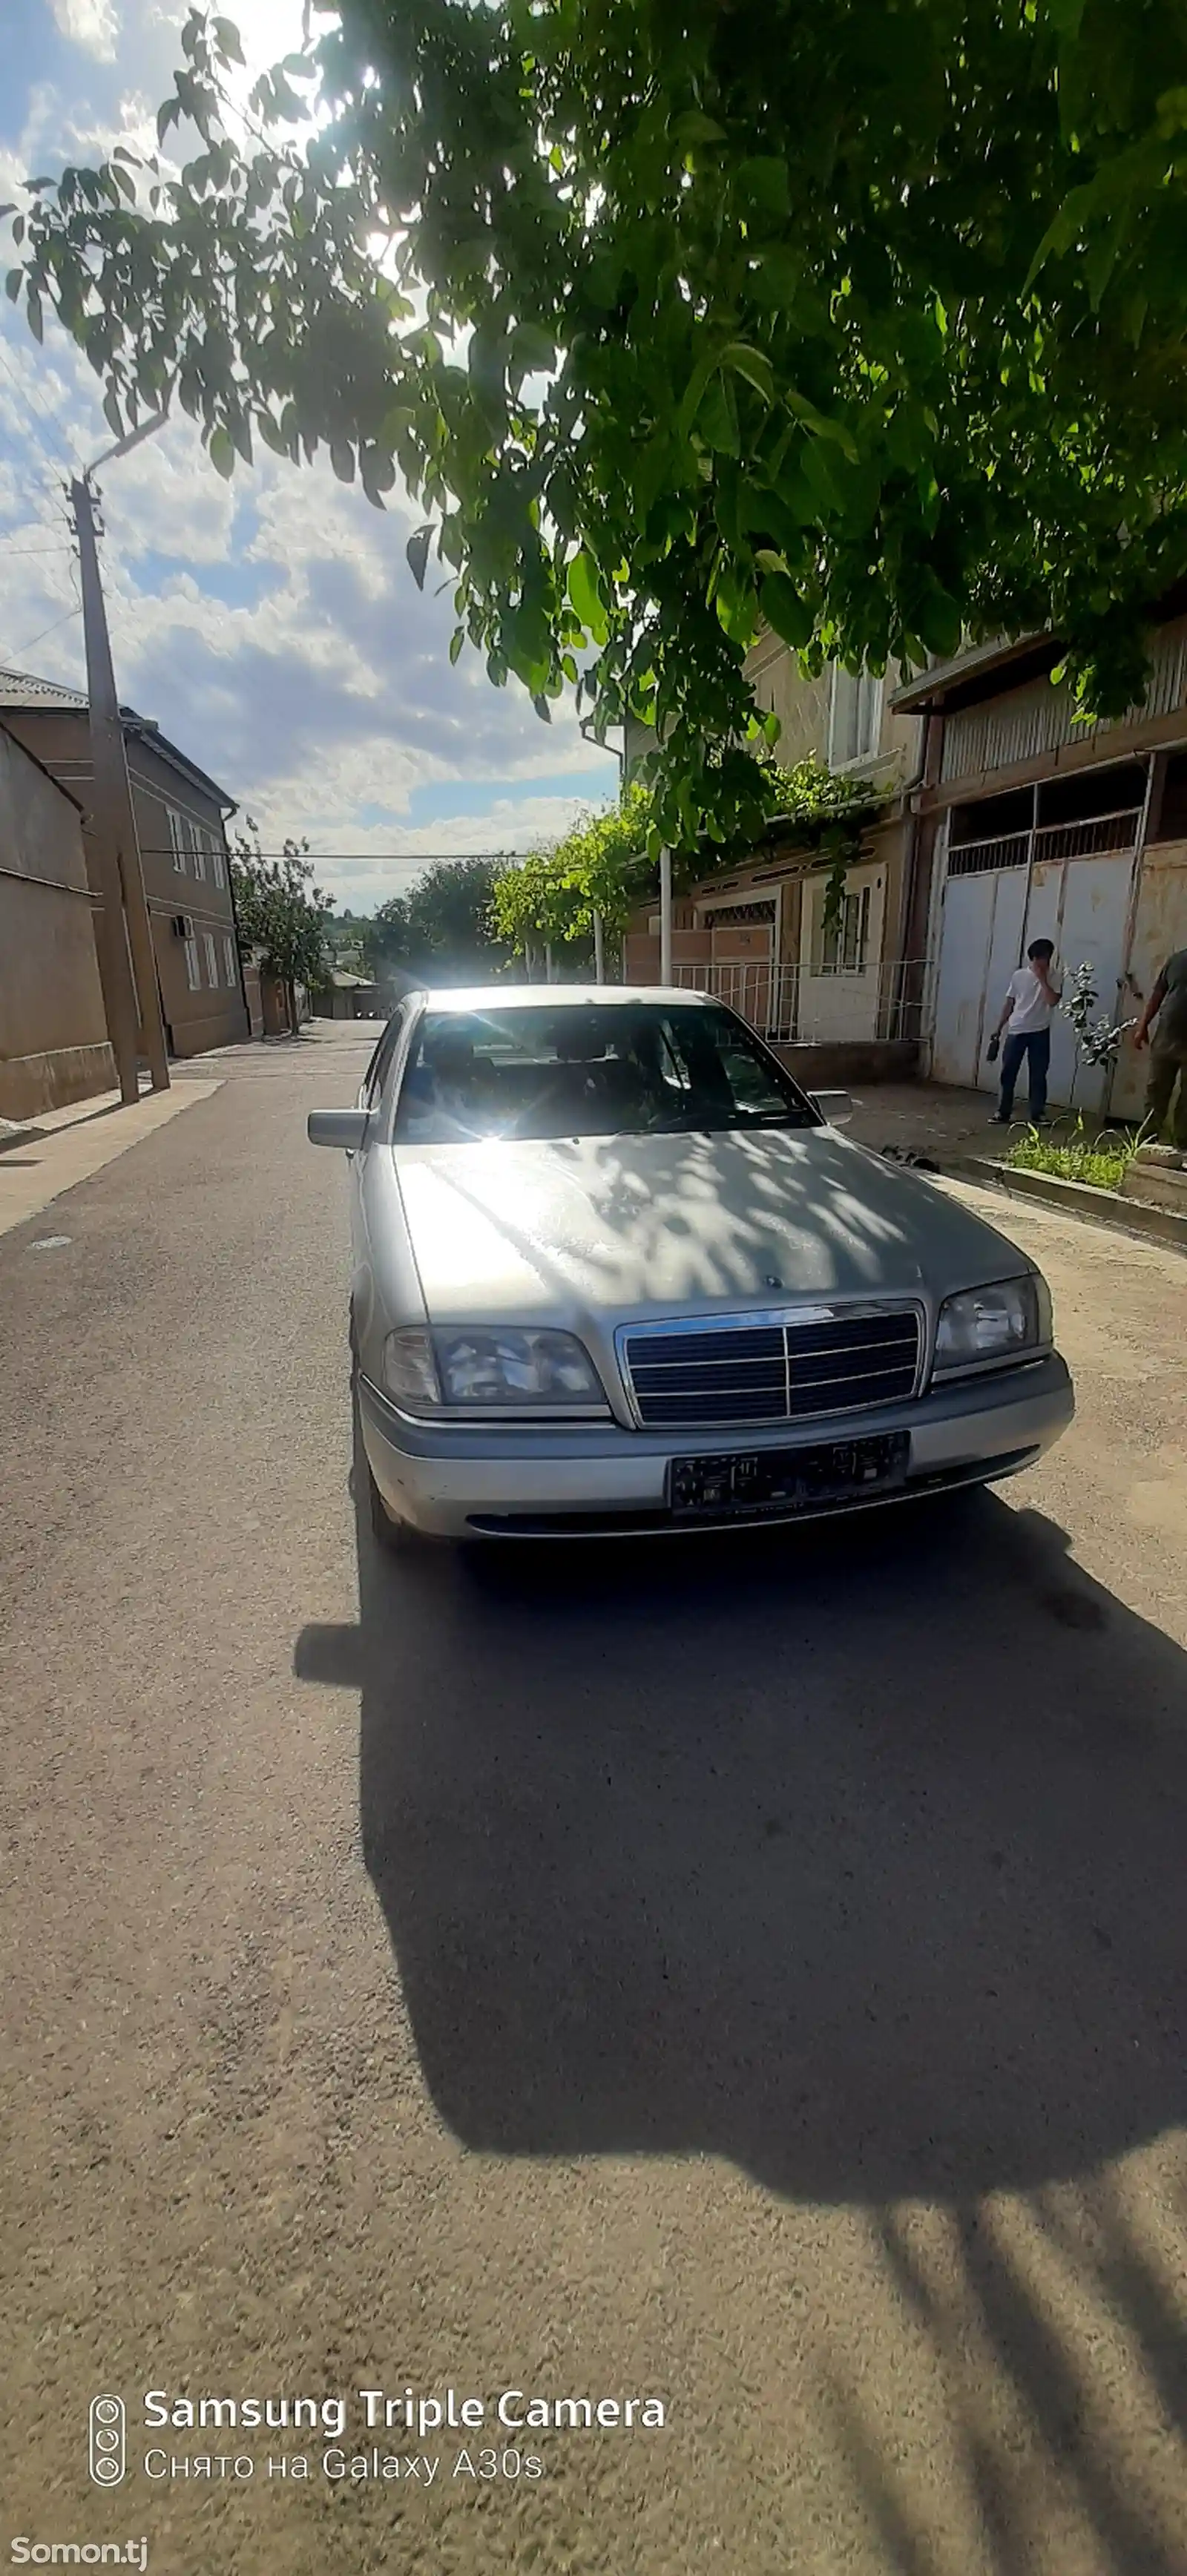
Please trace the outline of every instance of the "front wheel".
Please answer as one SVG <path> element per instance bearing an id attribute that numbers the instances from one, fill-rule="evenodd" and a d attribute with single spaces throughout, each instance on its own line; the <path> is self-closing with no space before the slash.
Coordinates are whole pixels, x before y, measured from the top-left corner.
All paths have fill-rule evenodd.
<path id="1" fill-rule="evenodd" d="M 362 1432 L 358 1383 L 359 1362 L 352 1317 L 350 1337 L 351 1371 L 351 1391 L 353 1415 L 353 1467 L 352 1488 L 357 1496 L 364 1484 L 371 1531 L 377 1545 L 387 1552 L 397 1554 L 416 1544 L 419 1535 L 410 1525 L 390 1515 L 377 1486 L 366 1453 Z"/>
<path id="2" fill-rule="evenodd" d="M 366 1470 L 371 1530 L 377 1544 L 387 1552 L 401 1554 L 417 1544 L 418 1534 L 409 1524 L 391 1516 L 380 1493 L 368 1464 Z"/>

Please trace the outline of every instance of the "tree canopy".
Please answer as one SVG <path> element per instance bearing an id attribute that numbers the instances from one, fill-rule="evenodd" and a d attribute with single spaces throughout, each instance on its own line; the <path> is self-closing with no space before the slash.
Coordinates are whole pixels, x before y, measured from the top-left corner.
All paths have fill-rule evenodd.
<path id="1" fill-rule="evenodd" d="M 8 288 L 39 335 L 48 301 L 103 379 L 114 431 L 175 396 L 225 475 L 261 441 L 297 462 L 324 450 L 381 507 L 399 473 L 424 512 L 408 556 L 422 585 L 436 556 L 456 600 L 455 654 L 469 637 L 496 683 L 515 673 L 544 715 L 566 688 L 580 687 L 600 731 L 630 715 L 654 725 L 654 829 L 670 840 L 735 829 L 764 810 L 763 741 L 742 662 L 763 619 L 813 667 L 948 655 L 962 637 L 1053 627 L 1091 707 L 1118 713 L 1142 686 L 1147 608 L 1187 571 L 1187 12 L 1179 0 L 587 0 L 339 0 L 308 45 L 258 84 L 245 139 L 223 100 L 239 39 L 228 20 L 192 17 L 158 134 L 196 132 L 200 147 L 178 172 L 120 146 L 105 166 L 31 179 Z"/>
<path id="2" fill-rule="evenodd" d="M 261 852 L 257 825 L 247 816 L 231 847 L 231 875 L 240 944 L 247 953 L 257 953 L 264 971 L 285 984 L 293 1011 L 293 988 L 300 983 L 313 990 L 325 983 L 332 968 L 326 930 L 331 901 L 314 883 L 314 867 L 305 842 L 286 840 L 280 860 L 266 859 Z"/>
<path id="3" fill-rule="evenodd" d="M 636 902 L 643 896 L 654 872 L 647 859 L 652 800 L 645 788 L 637 783 L 627 787 L 620 802 L 603 813 L 587 812 L 566 836 L 502 870 L 493 890 L 492 916 L 498 935 L 519 955 L 530 943 L 547 945 L 591 940 L 597 913 L 608 933 L 621 933 Z"/>
<path id="4" fill-rule="evenodd" d="M 366 948 L 374 972 L 382 979 L 401 968 L 415 974 L 431 974 L 434 983 L 482 981 L 507 960 L 505 951 L 498 946 L 492 918 L 492 900 L 504 862 L 488 855 L 429 863 L 405 896 L 394 896 L 379 906 L 367 929 Z"/>

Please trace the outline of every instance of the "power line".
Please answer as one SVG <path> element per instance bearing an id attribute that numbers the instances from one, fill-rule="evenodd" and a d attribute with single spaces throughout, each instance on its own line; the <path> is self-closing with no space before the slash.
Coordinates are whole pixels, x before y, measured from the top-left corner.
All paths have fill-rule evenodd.
<path id="1" fill-rule="evenodd" d="M 17 660 L 32 651 L 39 644 L 66 622 L 81 613 L 81 604 L 75 600 L 66 611 L 38 634 L 20 647 L 15 649 Z"/>
<path id="2" fill-rule="evenodd" d="M 8 541 L 0 538 L 0 547 L 3 551 L 3 560 L 7 562 L 23 557 L 43 556 L 70 551 L 68 540 L 64 540 L 41 546 L 9 546 Z"/>

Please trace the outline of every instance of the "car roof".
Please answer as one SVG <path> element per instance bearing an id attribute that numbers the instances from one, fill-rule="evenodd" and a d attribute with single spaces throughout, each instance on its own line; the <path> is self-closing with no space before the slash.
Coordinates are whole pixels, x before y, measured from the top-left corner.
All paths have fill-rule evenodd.
<path id="1" fill-rule="evenodd" d="M 606 985 L 576 985 L 567 983 L 542 986 L 534 984 L 485 986 L 480 988 L 424 990 L 419 997 L 424 1007 L 436 1013 L 474 1014 L 511 1007 L 553 1010 L 567 1006 L 618 1006 L 643 1003 L 657 1005 L 708 1005 L 715 997 L 702 992 L 685 988 Z"/>

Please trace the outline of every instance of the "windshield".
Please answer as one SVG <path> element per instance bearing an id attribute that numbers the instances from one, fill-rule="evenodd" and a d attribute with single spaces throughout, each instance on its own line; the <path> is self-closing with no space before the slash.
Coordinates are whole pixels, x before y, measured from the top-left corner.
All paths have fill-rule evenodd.
<path id="1" fill-rule="evenodd" d="M 720 1005 L 558 1003 L 556 1007 L 494 1006 L 483 1013 L 427 1011 L 401 1087 L 395 1125 L 397 1142 L 436 1144 L 491 1138 L 525 1140 L 815 1126 L 819 1116 L 794 1082 L 735 1015 Z"/>

